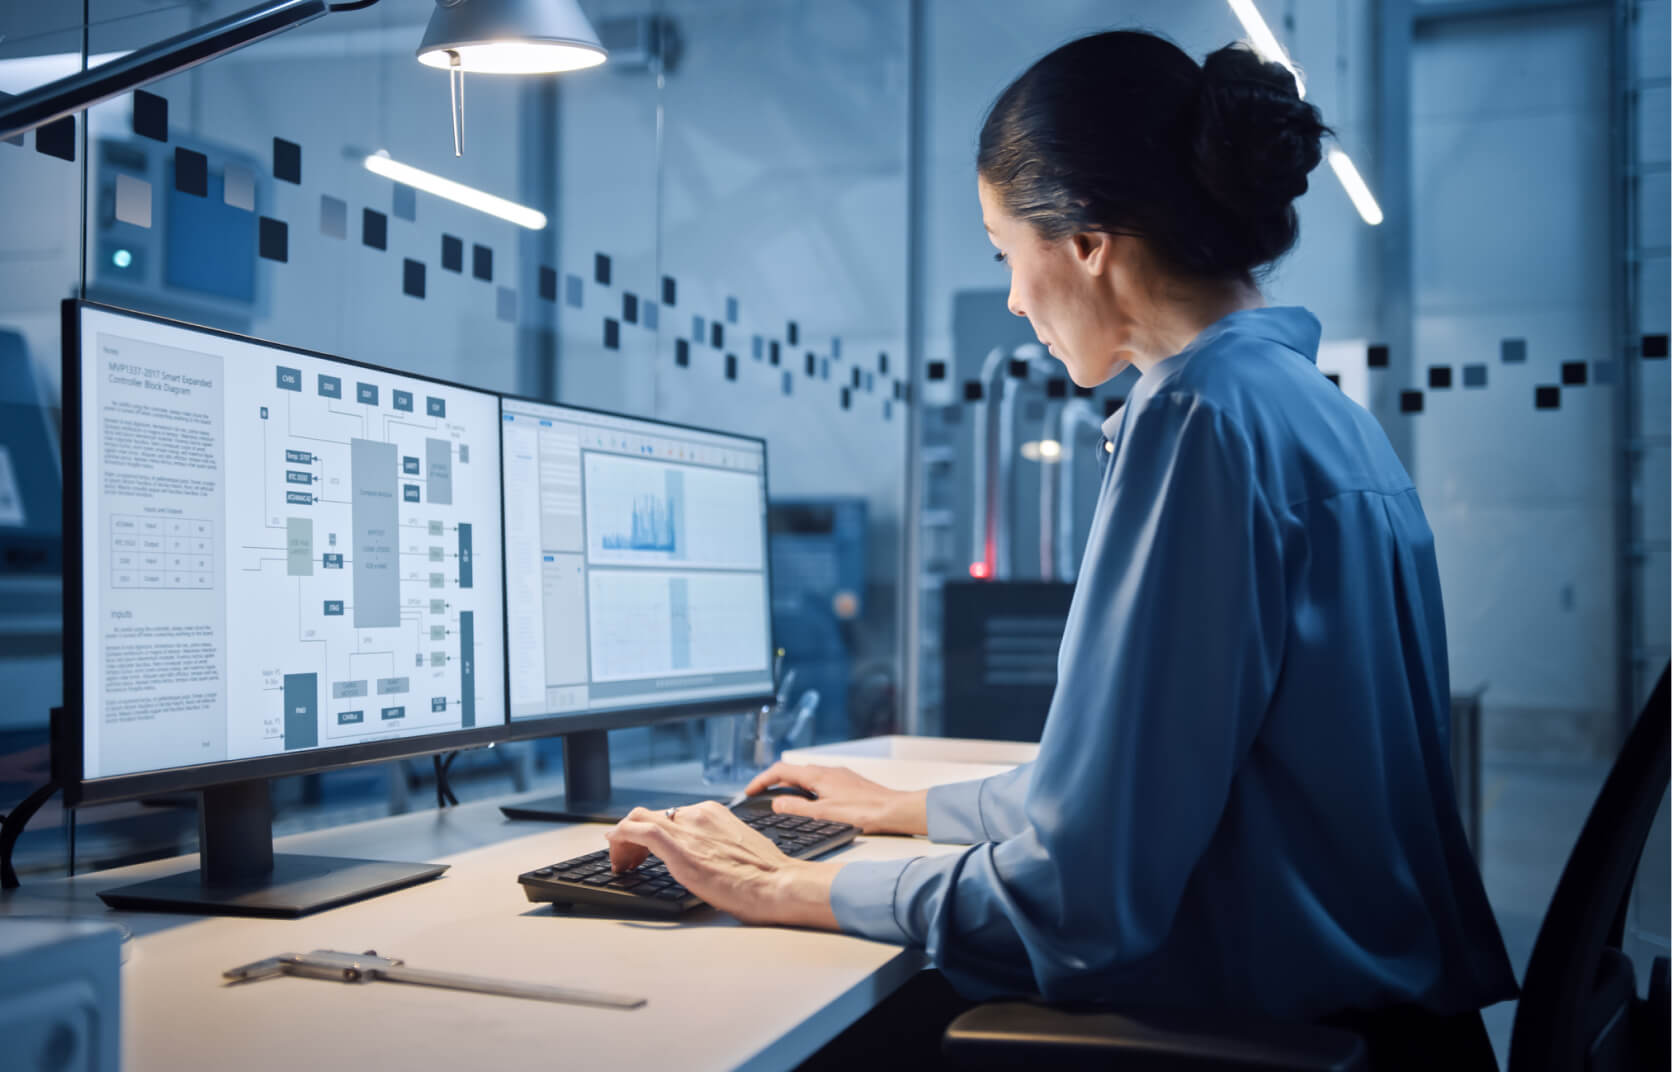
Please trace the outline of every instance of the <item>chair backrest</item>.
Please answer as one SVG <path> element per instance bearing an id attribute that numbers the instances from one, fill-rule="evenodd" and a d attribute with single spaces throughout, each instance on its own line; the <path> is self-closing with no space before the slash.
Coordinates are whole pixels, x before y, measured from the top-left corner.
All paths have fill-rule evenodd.
<path id="1" fill-rule="evenodd" d="M 1636 980 L 1629 959 L 1620 951 L 1625 914 L 1642 851 L 1669 780 L 1668 733 L 1672 717 L 1671 664 L 1657 684 L 1608 775 L 1564 869 L 1530 956 L 1511 1040 L 1509 1072 L 1567 1071 L 1640 1068 L 1640 1046 L 1653 1029 L 1645 1030 L 1644 1015 L 1655 1015 L 1636 996 Z M 1666 1010 L 1659 1010 L 1662 1035 Z"/>

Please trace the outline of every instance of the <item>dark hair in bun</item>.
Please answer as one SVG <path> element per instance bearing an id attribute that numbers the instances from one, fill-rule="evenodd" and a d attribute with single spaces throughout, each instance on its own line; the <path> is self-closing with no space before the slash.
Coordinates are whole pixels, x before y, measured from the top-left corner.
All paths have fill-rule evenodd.
<path id="1" fill-rule="evenodd" d="M 1292 202 L 1308 188 L 1308 174 L 1321 162 L 1321 139 L 1329 132 L 1315 107 L 1300 99 L 1294 78 L 1282 65 L 1264 62 L 1241 45 L 1228 46 L 1209 55 L 1201 66 L 1162 37 L 1135 31 L 1113 31 L 1074 40 L 1039 60 L 999 96 L 982 125 L 977 168 L 1013 216 L 1028 221 L 1048 240 L 1086 231 L 1140 235 L 1176 272 L 1218 279 L 1248 277 L 1287 253 L 1298 237 L 1298 220 Z"/>

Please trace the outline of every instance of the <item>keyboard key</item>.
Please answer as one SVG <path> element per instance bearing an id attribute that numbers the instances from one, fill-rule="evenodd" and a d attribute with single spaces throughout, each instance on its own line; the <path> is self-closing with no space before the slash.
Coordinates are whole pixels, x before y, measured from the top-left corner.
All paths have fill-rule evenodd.
<path id="1" fill-rule="evenodd" d="M 583 885 L 594 886 L 601 886 L 606 885 L 613 881 L 614 877 L 612 874 L 606 872 L 588 876 L 581 880 Z"/>
<path id="2" fill-rule="evenodd" d="M 687 891 L 668 888 L 657 891 L 654 896 L 658 899 L 663 900 L 678 900 L 682 899 L 687 895 Z"/>

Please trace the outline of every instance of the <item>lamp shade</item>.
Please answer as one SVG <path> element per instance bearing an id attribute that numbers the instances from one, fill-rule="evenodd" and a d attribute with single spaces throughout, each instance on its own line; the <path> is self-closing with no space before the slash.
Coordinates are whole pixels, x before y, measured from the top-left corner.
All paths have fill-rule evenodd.
<path id="1" fill-rule="evenodd" d="M 438 0 L 417 53 L 418 61 L 428 66 L 474 73 L 535 74 L 569 71 L 603 64 L 607 56 L 592 26 L 575 0 Z"/>

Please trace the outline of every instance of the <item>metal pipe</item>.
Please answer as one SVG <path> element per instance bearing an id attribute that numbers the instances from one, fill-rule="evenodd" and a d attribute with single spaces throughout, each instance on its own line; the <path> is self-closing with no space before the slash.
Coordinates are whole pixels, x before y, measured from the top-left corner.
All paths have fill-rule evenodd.
<path id="1" fill-rule="evenodd" d="M 1018 385 L 1048 376 L 1047 364 L 1056 362 L 1037 342 L 1017 346 L 1012 353 L 1013 358 L 1027 363 L 1025 378 L 1019 379 L 1006 375 L 1000 379 L 996 455 L 998 460 L 995 476 L 989 481 L 995 485 L 991 528 L 994 534 L 994 565 L 991 575 L 996 579 L 1010 579 L 1014 573 L 1011 543 L 1011 517 L 1014 504 L 1013 484 L 1014 464 L 1017 448 L 1015 440 L 1014 414 L 1018 395 Z"/>
<path id="2" fill-rule="evenodd" d="M 108 100 L 159 79 L 199 65 L 280 32 L 327 14 L 326 0 L 280 0 L 244 10 L 132 52 L 88 70 L 81 71 L 11 98 L 0 110 L 0 139 L 14 137 Z"/>
<path id="3" fill-rule="evenodd" d="M 1047 399 L 1040 444 L 1039 525 L 1040 576 L 1043 581 L 1057 580 L 1058 564 L 1056 531 L 1058 483 L 1055 472 L 1058 456 L 1046 457 L 1043 444 L 1048 441 L 1057 442 L 1060 450 L 1062 414 L 1066 407 L 1064 401 Z"/>
<path id="4" fill-rule="evenodd" d="M 991 349 L 984 359 L 980 374 L 981 396 L 972 406 L 973 465 L 972 536 L 971 554 L 973 563 L 978 555 L 986 578 L 994 577 L 996 567 L 995 554 L 996 522 L 994 504 L 997 498 L 996 476 L 997 466 L 993 455 L 996 437 L 993 422 L 997 412 L 990 403 L 997 386 L 997 376 L 1001 374 L 1010 355 L 1007 349 L 1001 346 Z"/>
<path id="5" fill-rule="evenodd" d="M 1078 561 L 1074 553 L 1074 543 L 1077 496 L 1076 474 L 1077 444 L 1080 431 L 1090 428 L 1101 437 L 1102 422 L 1093 403 L 1086 398 L 1073 398 L 1062 409 L 1059 436 L 1061 451 L 1056 477 L 1059 489 L 1056 499 L 1058 514 L 1056 526 L 1058 572 L 1062 579 L 1071 582 L 1077 579 Z"/>

